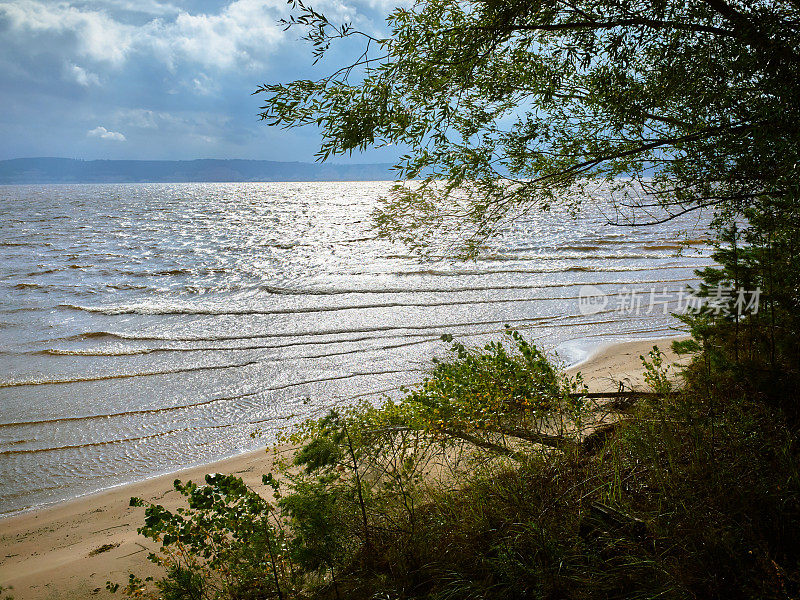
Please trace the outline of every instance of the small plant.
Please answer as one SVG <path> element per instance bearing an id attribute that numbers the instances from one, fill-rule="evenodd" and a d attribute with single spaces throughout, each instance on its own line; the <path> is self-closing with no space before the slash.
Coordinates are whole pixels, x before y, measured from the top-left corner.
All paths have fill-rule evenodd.
<path id="1" fill-rule="evenodd" d="M 656 394 L 666 395 L 670 394 L 674 388 L 671 377 L 672 366 L 664 363 L 665 355 L 655 344 L 652 349 L 648 353 L 649 360 L 642 355 L 639 357 L 645 370 L 644 375 L 645 382 Z"/>
<path id="2" fill-rule="evenodd" d="M 167 576 L 155 584 L 164 600 L 236 599 L 282 597 L 292 586 L 292 570 L 288 562 L 286 537 L 274 506 L 244 484 L 241 479 L 230 475 L 213 474 L 205 477 L 206 486 L 175 480 L 173 487 L 187 499 L 188 507 L 171 512 L 159 505 L 147 505 L 144 526 L 138 529 L 139 533 L 161 544 L 159 553 L 150 553 L 148 559 L 166 568 Z M 147 582 L 132 575 L 123 591 L 130 597 L 146 596 Z M 131 498 L 131 506 L 144 506 L 139 498 Z M 110 583 L 106 587 L 113 592 L 119 589 L 119 585 Z"/>

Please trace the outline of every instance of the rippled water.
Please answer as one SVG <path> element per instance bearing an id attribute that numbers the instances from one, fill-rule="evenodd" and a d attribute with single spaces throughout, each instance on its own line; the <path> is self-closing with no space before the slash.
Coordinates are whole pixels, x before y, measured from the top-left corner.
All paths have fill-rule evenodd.
<path id="1" fill-rule="evenodd" d="M 415 381 L 443 346 L 438 337 L 445 332 L 475 344 L 497 334 L 505 323 L 528 330 L 528 335 L 569 363 L 581 359 L 591 347 L 605 341 L 670 334 L 675 320 L 660 313 L 633 315 L 611 309 L 582 316 L 577 299 L 581 285 L 592 283 L 613 294 L 630 287 L 677 290 L 694 281 L 693 269 L 709 264 L 708 250 L 699 240 L 677 256 L 680 221 L 652 228 L 624 229 L 605 226 L 603 218 L 589 214 L 574 222 L 564 211 L 531 216 L 479 260 L 467 263 L 441 261 L 424 263 L 373 236 L 368 217 L 388 183 L 159 184 L 0 186 L 0 513 L 10 512 L 223 457 L 264 444 L 286 422 L 337 401 L 378 394 Z"/>

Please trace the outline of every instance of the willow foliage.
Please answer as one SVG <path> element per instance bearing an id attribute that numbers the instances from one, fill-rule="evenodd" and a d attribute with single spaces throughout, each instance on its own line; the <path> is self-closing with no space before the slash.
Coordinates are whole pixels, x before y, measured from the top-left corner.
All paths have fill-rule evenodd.
<path id="1" fill-rule="evenodd" d="M 396 165 L 398 180 L 421 179 L 417 184 L 397 186 L 376 217 L 381 232 L 420 249 L 459 232 L 463 250 L 471 253 L 518 214 L 534 208 L 547 208 L 556 198 L 578 200 L 581 185 L 600 180 L 617 186 L 618 219 L 638 222 L 663 220 L 707 205 L 737 211 L 765 199 L 794 201 L 800 169 L 800 4 L 795 0 L 466 0 L 418 0 L 412 7 L 395 9 L 388 18 L 386 36 L 376 36 L 330 20 L 298 0 L 286 26 L 305 28 L 317 59 L 324 59 L 334 43 L 357 49 L 355 59 L 322 79 L 263 85 L 257 91 L 264 99 L 261 117 L 270 124 L 288 127 L 315 125 L 322 131 L 319 159 L 391 143 L 408 149 Z M 620 176 L 635 178 L 640 185 L 619 185 Z"/>

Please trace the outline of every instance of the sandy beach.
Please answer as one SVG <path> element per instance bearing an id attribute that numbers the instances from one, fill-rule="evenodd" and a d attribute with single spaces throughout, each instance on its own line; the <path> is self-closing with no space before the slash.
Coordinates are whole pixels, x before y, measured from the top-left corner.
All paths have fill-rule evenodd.
<path id="1" fill-rule="evenodd" d="M 665 363 L 679 365 L 685 362 L 685 358 L 677 356 L 671 349 L 671 341 L 676 340 L 688 339 L 685 335 L 669 338 L 631 341 L 613 344 L 602 347 L 589 356 L 586 360 L 568 369 L 566 373 L 573 374 L 579 372 L 583 375 L 591 392 L 599 392 L 618 391 L 621 382 L 626 390 L 641 390 L 646 388 L 640 356 L 647 356 L 648 352 L 656 345 L 665 355 Z"/>
<path id="2" fill-rule="evenodd" d="M 252 488 L 262 492 L 261 475 L 269 472 L 277 454 L 263 449 L 213 463 L 115 488 L 43 509 L 23 513 L 0 520 L 0 586 L 13 586 L 12 593 L 16 600 L 72 599 L 110 596 L 105 587 L 106 581 L 125 582 L 129 573 L 158 576 L 161 571 L 146 560 L 147 554 L 155 549 L 155 544 L 137 534 L 135 529 L 142 524 L 144 508 L 129 508 L 129 497 L 134 496 L 172 508 L 181 505 L 181 496 L 171 488 L 174 478 L 201 481 L 206 473 L 222 472 L 240 475 Z M 671 339 L 632 341 L 605 346 L 569 372 L 582 372 L 592 391 L 617 390 L 621 380 L 627 389 L 644 387 L 640 357 L 656 345 L 666 352 L 670 362 L 676 358 L 669 348 Z M 278 455 L 292 451 L 284 448 L 276 450 Z"/>

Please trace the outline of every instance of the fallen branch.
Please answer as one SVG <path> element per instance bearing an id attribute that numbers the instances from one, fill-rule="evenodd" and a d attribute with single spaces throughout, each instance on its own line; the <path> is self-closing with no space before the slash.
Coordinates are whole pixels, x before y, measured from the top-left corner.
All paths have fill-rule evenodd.
<path id="1" fill-rule="evenodd" d="M 677 391 L 673 392 L 661 393 L 638 391 L 618 391 L 616 392 L 603 392 L 581 393 L 574 393 L 567 395 L 571 398 L 587 398 L 591 399 L 606 398 L 615 399 L 640 398 L 644 398 L 648 397 L 652 398 L 669 397 L 675 397 L 682 393 Z"/>

